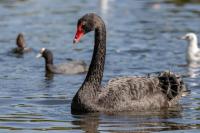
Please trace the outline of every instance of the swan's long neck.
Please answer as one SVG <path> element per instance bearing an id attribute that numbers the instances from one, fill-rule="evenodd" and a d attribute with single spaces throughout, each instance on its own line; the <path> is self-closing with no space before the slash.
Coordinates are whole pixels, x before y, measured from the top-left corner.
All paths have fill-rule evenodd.
<path id="1" fill-rule="evenodd" d="M 102 77 L 103 77 L 104 65 L 105 61 L 106 49 L 106 29 L 104 24 L 102 20 L 98 21 L 98 26 L 96 26 L 95 31 L 95 42 L 92 59 L 91 62 L 87 75 L 82 85 L 74 97 L 72 101 L 72 103 L 71 107 L 73 111 L 79 111 L 83 112 L 89 109 L 92 109 L 93 103 L 95 103 L 98 97 L 97 95 L 100 89 Z"/>
<path id="2" fill-rule="evenodd" d="M 101 82 L 103 75 L 105 59 L 106 51 L 106 29 L 104 23 L 102 22 L 100 26 L 95 29 L 95 42 L 93 54 L 91 63 L 85 80 L 82 86 L 82 87 L 86 87 L 88 84 L 89 82 L 90 87 L 91 87 L 95 89 L 99 88 L 101 84 Z"/>

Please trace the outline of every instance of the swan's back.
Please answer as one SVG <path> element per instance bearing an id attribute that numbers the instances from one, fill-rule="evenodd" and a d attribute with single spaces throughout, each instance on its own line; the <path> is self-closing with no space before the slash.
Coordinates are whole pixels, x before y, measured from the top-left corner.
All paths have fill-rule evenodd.
<path id="1" fill-rule="evenodd" d="M 100 93 L 96 104 L 100 106 L 98 110 L 111 111 L 119 111 L 136 110 L 157 109 L 166 108 L 173 105 L 177 104 L 178 100 L 182 95 L 182 94 L 186 89 L 185 85 L 183 84 L 182 79 L 178 76 L 174 74 L 166 72 L 165 72 L 158 75 L 142 77 L 122 77 L 110 80 L 108 83 L 108 85 L 103 88 L 101 93 Z"/>

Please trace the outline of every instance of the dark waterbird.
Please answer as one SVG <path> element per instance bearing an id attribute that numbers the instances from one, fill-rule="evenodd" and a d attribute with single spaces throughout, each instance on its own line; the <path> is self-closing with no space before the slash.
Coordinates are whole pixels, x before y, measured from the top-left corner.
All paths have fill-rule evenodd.
<path id="1" fill-rule="evenodd" d="M 24 37 L 25 36 L 21 33 L 19 33 L 17 37 L 16 42 L 17 47 L 12 50 L 13 53 L 22 54 L 32 51 L 32 49 L 27 47 L 26 48 L 26 43 Z"/>
<path id="2" fill-rule="evenodd" d="M 47 72 L 58 74 L 75 74 L 82 73 L 86 72 L 88 68 L 85 62 L 81 61 L 69 61 L 68 63 L 64 64 L 54 65 L 53 60 L 53 54 L 50 50 L 43 48 L 39 51 L 41 52 L 36 56 L 37 58 L 42 57 L 44 57 L 45 61 L 45 68 Z"/>
<path id="3" fill-rule="evenodd" d="M 85 15 L 78 20 L 77 27 L 77 31 L 75 37 L 73 41 L 75 43 L 79 42 L 80 38 L 85 34 L 93 30 L 95 35 L 94 38 L 95 44 L 91 63 L 86 77 L 82 85 L 73 98 L 71 105 L 71 109 L 72 113 L 102 112 L 108 112 L 131 111 L 136 111 L 160 109 L 171 107 L 177 104 L 179 99 L 183 95 L 186 90 L 186 87 L 181 78 L 177 75 L 173 73 L 169 72 L 163 72 L 157 75 L 140 77 L 135 76 L 129 77 L 121 77 L 115 78 L 110 80 L 106 86 L 101 86 L 101 83 L 103 75 L 104 67 L 106 52 L 106 29 L 105 25 L 103 21 L 100 17 L 93 13 L 90 13 Z"/>

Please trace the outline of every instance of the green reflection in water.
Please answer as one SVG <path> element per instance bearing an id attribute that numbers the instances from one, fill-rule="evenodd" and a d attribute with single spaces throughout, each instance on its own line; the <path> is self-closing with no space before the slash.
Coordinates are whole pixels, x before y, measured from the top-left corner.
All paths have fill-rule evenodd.
<path id="1" fill-rule="evenodd" d="M 42 128 L 27 128 L 29 129 L 25 128 L 20 128 L 10 127 L 4 126 L 0 126 L 0 129 L 15 130 L 32 130 L 45 131 L 56 130 L 54 131 L 63 130 L 67 130 L 67 131 L 71 130 L 75 131 L 73 130 L 80 130 L 80 128 L 76 128 L 75 126 L 75 128 L 65 127 L 56 127 Z"/>
<path id="2" fill-rule="evenodd" d="M 174 3 L 178 5 L 183 5 L 187 3 L 199 3 L 200 5 L 200 0 L 168 0 L 165 2 Z"/>

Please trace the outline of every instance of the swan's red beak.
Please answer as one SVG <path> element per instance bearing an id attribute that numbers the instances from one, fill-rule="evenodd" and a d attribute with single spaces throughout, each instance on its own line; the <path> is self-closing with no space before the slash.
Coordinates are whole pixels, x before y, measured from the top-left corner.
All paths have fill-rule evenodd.
<path id="1" fill-rule="evenodd" d="M 83 35 L 84 35 L 84 32 L 82 28 L 82 25 L 78 26 L 78 27 L 74 38 L 73 43 L 78 43 Z"/>

